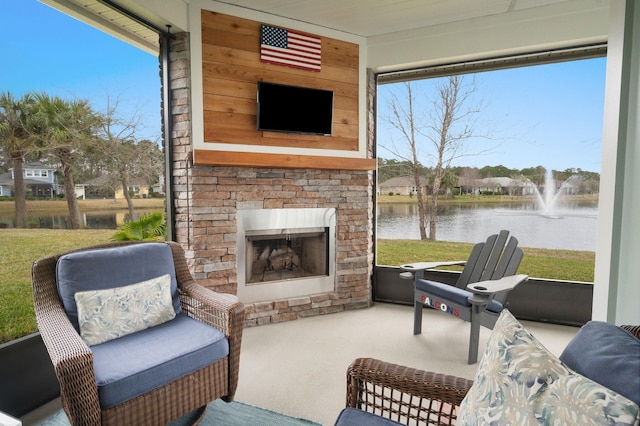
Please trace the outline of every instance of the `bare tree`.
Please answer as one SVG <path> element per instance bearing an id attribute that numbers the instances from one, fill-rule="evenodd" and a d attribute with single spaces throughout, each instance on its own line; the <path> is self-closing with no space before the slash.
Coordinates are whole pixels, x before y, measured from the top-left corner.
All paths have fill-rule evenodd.
<path id="1" fill-rule="evenodd" d="M 409 148 L 409 157 L 401 153 L 405 151 L 398 148 L 392 143 L 388 145 L 380 145 L 395 155 L 409 161 L 412 165 L 412 177 L 417 191 L 416 195 L 418 208 L 420 234 L 421 240 L 427 240 L 426 227 L 426 205 L 423 190 L 425 178 L 420 175 L 420 169 L 418 145 L 419 127 L 421 126 L 416 122 L 417 116 L 414 110 L 416 101 L 411 82 L 403 82 L 402 84 L 406 92 L 402 100 L 394 93 L 388 105 L 390 111 L 389 115 L 385 118 L 391 126 L 400 132 L 405 146 Z"/>
<path id="2" fill-rule="evenodd" d="M 137 140 L 136 134 L 140 125 L 140 118 L 136 113 L 125 118 L 118 114 L 119 100 L 108 99 L 106 111 L 102 114 L 100 136 L 102 140 L 100 151 L 104 160 L 104 168 L 108 174 L 107 182 L 112 187 L 121 186 L 128 207 L 130 220 L 134 220 L 134 204 L 128 189 L 132 183 L 139 182 L 150 183 L 153 179 L 157 180 L 163 169 L 163 156 L 157 144 L 148 140 Z"/>
<path id="3" fill-rule="evenodd" d="M 133 140 L 120 141 L 116 146 L 116 150 L 112 155 L 112 176 L 118 183 L 121 187 L 128 205 L 130 219 L 134 221 L 134 205 L 128 188 L 134 183 L 150 185 L 152 181 L 157 182 L 163 168 L 163 156 L 157 144 L 148 140 L 144 140 L 137 142 Z"/>
<path id="4" fill-rule="evenodd" d="M 466 109 L 468 101 L 475 91 L 475 83 L 469 86 L 463 84 L 464 79 L 461 75 L 451 76 L 436 85 L 437 96 L 433 101 L 433 107 L 431 111 L 431 124 L 427 126 L 427 131 L 423 134 L 436 150 L 436 164 L 434 168 L 434 176 L 429 213 L 429 240 L 436 240 L 436 228 L 438 196 L 444 175 L 444 171 L 450 166 L 452 160 L 461 156 L 461 148 L 464 141 L 474 136 L 472 116 L 480 111 L 479 107 Z"/>
<path id="5" fill-rule="evenodd" d="M 394 94 L 389 103 L 390 114 L 386 119 L 402 136 L 405 147 L 409 148 L 411 159 L 414 165 L 413 177 L 418 188 L 421 180 L 418 172 L 419 162 L 419 147 L 424 139 L 429 149 L 429 156 L 434 159 L 432 186 L 427 208 L 422 196 L 418 196 L 418 207 L 421 239 L 436 240 L 436 227 L 438 204 L 438 196 L 452 161 L 463 155 L 462 148 L 465 141 L 473 137 L 482 136 L 474 133 L 475 115 L 481 111 L 481 101 L 471 109 L 468 106 L 476 89 L 475 82 L 466 85 L 463 76 L 450 76 L 435 84 L 435 97 L 426 113 L 420 114 L 416 106 L 416 97 L 411 82 L 402 82 L 405 93 L 401 99 Z M 400 150 L 394 144 L 384 147 L 394 154 L 403 158 Z M 426 230 L 427 221 L 429 228 L 428 237 Z"/>

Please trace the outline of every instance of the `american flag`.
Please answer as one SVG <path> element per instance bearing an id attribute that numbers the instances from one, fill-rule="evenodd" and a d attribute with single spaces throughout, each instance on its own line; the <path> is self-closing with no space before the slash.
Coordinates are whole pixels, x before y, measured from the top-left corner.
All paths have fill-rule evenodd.
<path id="1" fill-rule="evenodd" d="M 321 41 L 320 37 L 298 33 L 284 29 L 263 24 L 261 27 L 261 49 L 260 54 L 261 61 L 275 64 L 316 71 L 320 71 L 321 67 Z"/>

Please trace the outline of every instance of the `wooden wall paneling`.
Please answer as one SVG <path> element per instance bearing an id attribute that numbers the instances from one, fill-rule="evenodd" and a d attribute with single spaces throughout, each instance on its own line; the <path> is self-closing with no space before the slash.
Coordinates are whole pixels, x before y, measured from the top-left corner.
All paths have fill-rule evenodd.
<path id="1" fill-rule="evenodd" d="M 260 44 L 260 22 L 202 10 L 203 105 L 205 142 L 213 142 L 248 145 L 295 147 L 351 151 L 358 151 L 359 125 L 358 91 L 359 79 L 359 45 L 322 36 L 322 68 L 320 72 L 315 72 L 260 62 L 259 58 Z M 334 110 L 331 136 L 305 135 L 258 131 L 256 127 L 257 115 L 257 81 L 265 81 L 334 91 Z"/>

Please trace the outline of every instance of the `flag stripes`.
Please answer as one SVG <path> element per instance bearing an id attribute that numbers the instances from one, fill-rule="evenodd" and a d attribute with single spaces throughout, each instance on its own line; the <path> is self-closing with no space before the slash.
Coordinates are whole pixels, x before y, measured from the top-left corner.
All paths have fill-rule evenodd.
<path id="1" fill-rule="evenodd" d="M 320 37 L 298 33 L 284 29 L 263 24 L 261 27 L 261 42 L 260 59 L 264 62 L 304 69 L 316 71 L 320 71 L 321 67 L 321 41 Z"/>

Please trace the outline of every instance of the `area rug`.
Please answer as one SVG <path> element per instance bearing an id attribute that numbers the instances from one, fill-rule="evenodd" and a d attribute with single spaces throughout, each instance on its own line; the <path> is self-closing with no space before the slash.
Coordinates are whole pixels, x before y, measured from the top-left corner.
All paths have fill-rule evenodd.
<path id="1" fill-rule="evenodd" d="M 226 403 L 221 400 L 217 400 L 210 403 L 204 416 L 198 425 L 205 426 L 213 425 L 236 426 L 259 425 L 270 426 L 321 426 L 320 424 L 309 420 L 294 417 L 236 401 L 230 403 Z M 63 410 L 61 410 L 43 423 L 42 426 L 69 426 L 70 424 Z M 190 424 L 197 415 L 192 416 L 188 415 L 171 423 L 170 426 L 181 426 Z"/>

